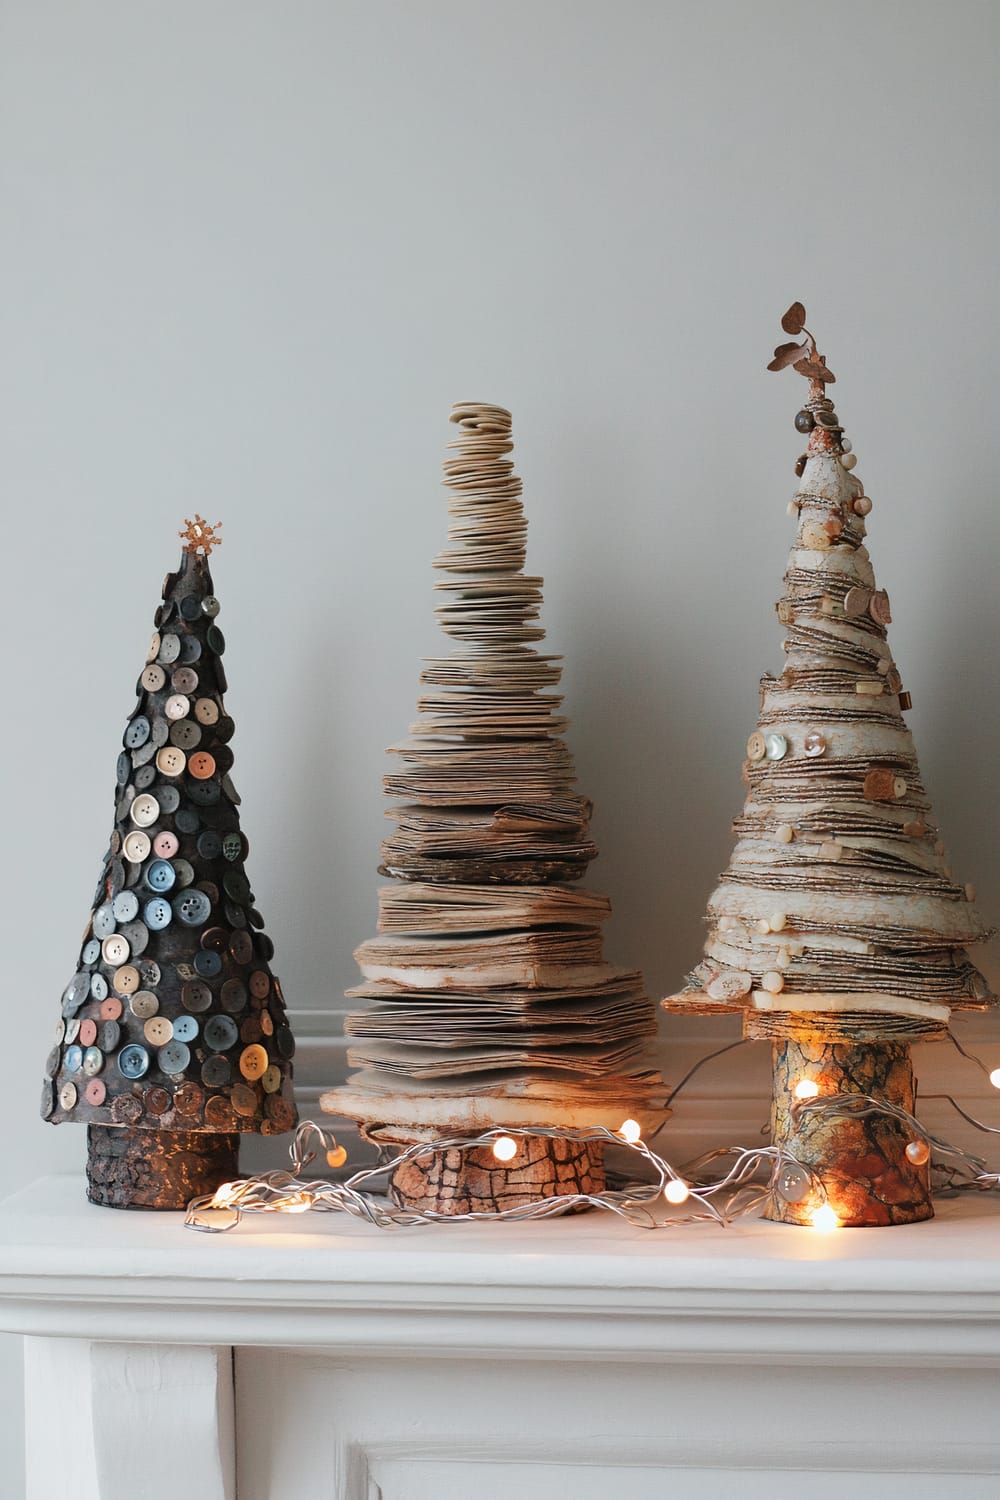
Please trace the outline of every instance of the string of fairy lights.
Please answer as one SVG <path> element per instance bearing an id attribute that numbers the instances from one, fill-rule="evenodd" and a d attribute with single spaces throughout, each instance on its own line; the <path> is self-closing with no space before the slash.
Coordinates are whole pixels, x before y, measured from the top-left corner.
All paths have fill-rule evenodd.
<path id="1" fill-rule="evenodd" d="M 608 1211 L 635 1227 L 655 1230 L 708 1221 L 723 1227 L 756 1217 L 776 1197 L 788 1203 L 806 1205 L 811 1228 L 824 1233 L 840 1226 L 820 1176 L 786 1149 L 771 1145 L 717 1148 L 677 1169 L 646 1141 L 637 1122 L 626 1118 L 617 1131 L 602 1126 L 573 1130 L 562 1127 L 495 1128 L 475 1134 L 418 1142 L 341 1180 L 305 1175 L 321 1156 L 329 1168 L 340 1169 L 348 1156 L 331 1131 L 309 1120 L 299 1124 L 289 1149 L 291 1168 L 271 1170 L 222 1184 L 214 1193 L 191 1200 L 185 1218 L 186 1227 L 205 1233 L 222 1233 L 234 1228 L 245 1215 L 342 1212 L 380 1229 L 462 1222 L 539 1220 L 586 1208 Z M 401 1166 L 436 1152 L 490 1149 L 498 1164 L 514 1162 L 525 1140 L 542 1138 L 620 1146 L 644 1166 L 641 1177 L 601 1192 L 554 1196 L 502 1209 L 447 1213 L 395 1206 L 385 1194 L 386 1178 Z M 882 1113 L 902 1123 L 912 1134 L 905 1153 L 916 1166 L 930 1161 L 935 1190 L 940 1194 L 1000 1191 L 1000 1173 L 991 1170 L 985 1160 L 930 1131 L 915 1115 L 873 1094 L 824 1094 L 815 1079 L 801 1078 L 794 1088 L 793 1114 L 804 1123 L 812 1117 L 859 1119 Z M 969 1125 L 989 1135 L 1000 1135 L 1000 1128 L 977 1120 L 948 1094 L 925 1096 L 947 1102 Z M 949 1032 L 953 1046 L 1000 1090 L 1000 1068 L 991 1069 Z M 672 1091 L 671 1102 L 705 1064 L 744 1043 L 732 1043 L 702 1058 Z"/>

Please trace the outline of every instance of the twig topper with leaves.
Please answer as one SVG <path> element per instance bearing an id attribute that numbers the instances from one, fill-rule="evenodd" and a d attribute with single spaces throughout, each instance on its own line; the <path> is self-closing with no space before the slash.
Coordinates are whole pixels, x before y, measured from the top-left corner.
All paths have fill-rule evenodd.
<path id="1" fill-rule="evenodd" d="M 825 357 L 817 351 L 815 338 L 805 326 L 806 310 L 801 302 L 796 301 L 790 306 L 781 319 L 781 326 L 785 332 L 794 336 L 805 335 L 806 342 L 787 342 L 775 347 L 773 358 L 767 366 L 769 370 L 778 371 L 790 366 L 803 376 L 824 385 L 833 383 L 836 377 L 826 364 Z"/>

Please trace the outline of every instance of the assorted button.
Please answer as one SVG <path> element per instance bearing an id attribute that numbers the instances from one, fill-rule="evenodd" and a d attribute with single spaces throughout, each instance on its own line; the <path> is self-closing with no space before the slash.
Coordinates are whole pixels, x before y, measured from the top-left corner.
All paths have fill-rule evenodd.
<path id="1" fill-rule="evenodd" d="M 135 797 L 130 806 L 129 815 L 138 828 L 145 828 L 154 824 L 160 816 L 160 806 L 155 796 L 147 792 Z"/>
<path id="2" fill-rule="evenodd" d="M 171 744 L 160 749 L 156 758 L 157 769 L 164 775 L 170 777 L 177 777 L 185 770 L 186 756 L 181 747 Z"/>

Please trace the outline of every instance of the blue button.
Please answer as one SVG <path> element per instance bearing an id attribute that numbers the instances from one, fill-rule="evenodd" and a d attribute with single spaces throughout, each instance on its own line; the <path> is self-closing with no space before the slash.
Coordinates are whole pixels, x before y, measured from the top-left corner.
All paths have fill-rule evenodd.
<path id="1" fill-rule="evenodd" d="M 92 922 L 92 930 L 95 937 L 102 939 L 113 934 L 116 925 L 111 903 L 104 903 L 94 911 Z"/>
<path id="2" fill-rule="evenodd" d="M 239 1034 L 236 1024 L 229 1016 L 221 1015 L 216 1015 L 209 1018 L 205 1025 L 203 1033 L 203 1039 L 207 1047 L 216 1052 L 225 1051 L 237 1041 Z"/>
<path id="3" fill-rule="evenodd" d="M 224 653 L 226 644 L 224 635 L 220 628 L 216 625 L 212 625 L 207 629 L 206 637 L 207 643 L 212 651 L 221 656 Z"/>
<path id="4" fill-rule="evenodd" d="M 78 1045 L 74 1044 L 66 1049 L 64 1064 L 66 1071 L 76 1073 L 81 1071 L 83 1063 L 83 1049 Z"/>
<path id="5" fill-rule="evenodd" d="M 99 972 L 94 972 L 91 977 L 90 991 L 91 997 L 99 1002 L 107 998 L 108 994 L 108 985 L 104 976 Z"/>
<path id="6" fill-rule="evenodd" d="M 181 638 L 179 659 L 180 665 L 189 665 L 198 660 L 203 652 L 200 640 L 194 634 L 187 634 Z"/>
<path id="7" fill-rule="evenodd" d="M 192 1014 L 178 1016 L 173 1023 L 173 1039 L 185 1043 L 193 1041 L 197 1036 L 199 1031 L 199 1023 Z"/>
<path id="8" fill-rule="evenodd" d="M 138 915 L 139 907 L 139 900 L 131 890 L 125 890 L 116 895 L 112 903 L 112 911 L 116 921 L 123 924 L 130 922 Z"/>
<path id="9" fill-rule="evenodd" d="M 118 1069 L 124 1077 L 130 1079 L 136 1079 L 144 1076 L 149 1067 L 149 1056 L 145 1048 L 137 1044 L 131 1044 L 122 1049 L 117 1060 Z"/>
<path id="10" fill-rule="evenodd" d="M 196 972 L 203 978 L 215 978 L 222 970 L 222 960 L 218 953 L 208 950 L 204 950 L 195 955 L 193 962 Z"/>
<path id="11" fill-rule="evenodd" d="M 128 723 L 124 736 L 124 745 L 130 749 L 136 749 L 143 745 L 149 739 L 151 730 L 149 720 L 143 715 L 138 715 Z"/>
<path id="12" fill-rule="evenodd" d="M 203 891 L 194 888 L 190 888 L 174 901 L 174 912 L 182 924 L 193 927 L 203 924 L 211 914 L 211 903 L 208 897 Z"/>
<path id="13" fill-rule="evenodd" d="M 191 779 L 187 787 L 187 793 L 193 803 L 199 806 L 212 806 L 218 802 L 220 795 L 220 785 L 215 779 L 199 780 Z"/>
<path id="14" fill-rule="evenodd" d="M 146 903 L 143 912 L 143 916 L 146 926 L 155 931 L 161 930 L 170 925 L 173 917 L 173 911 L 170 903 L 161 897 L 157 897 Z"/>
<path id="15" fill-rule="evenodd" d="M 84 946 L 81 956 L 82 963 L 87 964 L 91 964 L 97 962 L 101 955 L 101 946 L 99 941 L 95 938 L 91 938 Z"/>
<path id="16" fill-rule="evenodd" d="M 200 817 L 192 807 L 186 806 L 177 810 L 175 821 L 178 831 L 188 834 L 194 833 L 200 827 Z"/>
<path id="17" fill-rule="evenodd" d="M 183 1042 L 174 1039 L 159 1050 L 158 1057 L 158 1064 L 162 1071 L 168 1074 L 176 1074 L 183 1073 L 190 1063 L 190 1050 Z"/>
<path id="18" fill-rule="evenodd" d="M 146 871 L 145 876 L 146 883 L 150 889 L 160 892 L 166 892 L 174 886 L 176 879 L 174 867 L 168 860 L 158 859 L 151 862 Z"/>
<path id="19" fill-rule="evenodd" d="M 179 610 L 182 617 L 189 622 L 198 619 L 200 615 L 202 606 L 198 598 L 193 595 L 189 595 L 180 600 Z"/>
<path id="20" fill-rule="evenodd" d="M 124 750 L 118 755 L 116 766 L 116 778 L 118 786 L 124 786 L 127 782 L 132 769 L 131 760 L 128 754 Z"/>

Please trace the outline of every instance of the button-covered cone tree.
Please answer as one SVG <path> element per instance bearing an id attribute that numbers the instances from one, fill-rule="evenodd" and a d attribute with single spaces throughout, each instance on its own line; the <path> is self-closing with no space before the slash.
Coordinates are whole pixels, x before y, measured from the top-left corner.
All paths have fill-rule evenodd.
<path id="1" fill-rule="evenodd" d="M 54 1123 L 74 1121 L 88 1124 L 88 1196 L 94 1203 L 123 1208 L 177 1209 L 236 1174 L 240 1133 L 283 1133 L 295 1125 L 291 1059 L 294 1049 L 279 982 L 269 969 L 273 952 L 243 867 L 249 846 L 240 826 L 239 797 L 231 780 L 233 722 L 224 709 L 223 639 L 208 561 L 218 530 L 197 517 L 186 525 L 180 568 L 165 579 L 152 638 L 117 762 L 115 821 L 74 975 L 63 994 L 62 1012 L 42 1094 L 42 1116 Z"/>
<path id="2" fill-rule="evenodd" d="M 868 1096 L 912 1114 L 915 1096 L 909 1042 L 946 1037 L 952 1009 L 983 1009 L 994 1002 L 964 949 L 989 935 L 970 889 L 954 880 L 920 774 L 914 743 L 902 715 L 910 705 L 887 641 L 889 598 L 878 586 L 864 541 L 871 502 L 854 473 L 856 457 L 826 389 L 834 380 L 796 302 L 781 321 L 792 340 L 778 347 L 769 369 L 791 368 L 808 379 L 808 397 L 794 421 L 808 448 L 795 464 L 800 486 L 790 506 L 797 530 L 776 612 L 785 630 L 786 665 L 780 676 L 762 678 L 760 719 L 747 744 L 744 778 L 748 789 L 729 866 L 709 901 L 706 952 L 684 992 L 663 1002 L 675 1012 L 743 1011 L 745 1036 L 773 1040 L 772 1140 L 817 1175 L 812 1185 L 793 1170 L 773 1197 L 769 1218 L 808 1224 L 819 1208 L 851 1226 L 896 1224 L 931 1217 L 928 1147 L 907 1122 L 884 1112 L 844 1119 L 823 1106 L 827 1095 Z"/>
<path id="3" fill-rule="evenodd" d="M 662 1120 L 662 1083 L 646 1052 L 655 1031 L 655 1011 L 639 974 L 603 962 L 601 926 L 610 909 L 607 897 L 573 887 L 597 852 L 588 832 L 591 804 L 575 790 L 575 771 L 558 712 L 559 658 L 539 653 L 542 579 L 523 574 L 527 525 L 512 464 L 511 414 L 497 407 L 466 403 L 451 412 L 458 430 L 443 480 L 450 492 L 448 547 L 434 562 L 449 600 L 436 610 L 440 626 L 454 644 L 450 656 L 425 662 L 417 717 L 407 740 L 391 748 L 399 766 L 384 779 L 395 829 L 383 844 L 381 872 L 393 880 L 379 892 L 379 936 L 357 949 L 363 983 L 349 994 L 369 1003 L 348 1016 L 349 1062 L 358 1071 L 321 1101 L 329 1112 L 355 1118 L 368 1138 L 385 1147 L 476 1135 L 491 1128 L 619 1128 L 625 1119 Z M 597 1144 L 519 1135 L 516 1154 L 504 1161 L 490 1147 L 428 1151 L 391 1174 L 396 1201 L 444 1213 L 510 1208 L 548 1196 L 597 1191 L 603 1186 L 603 1148 Z"/>

